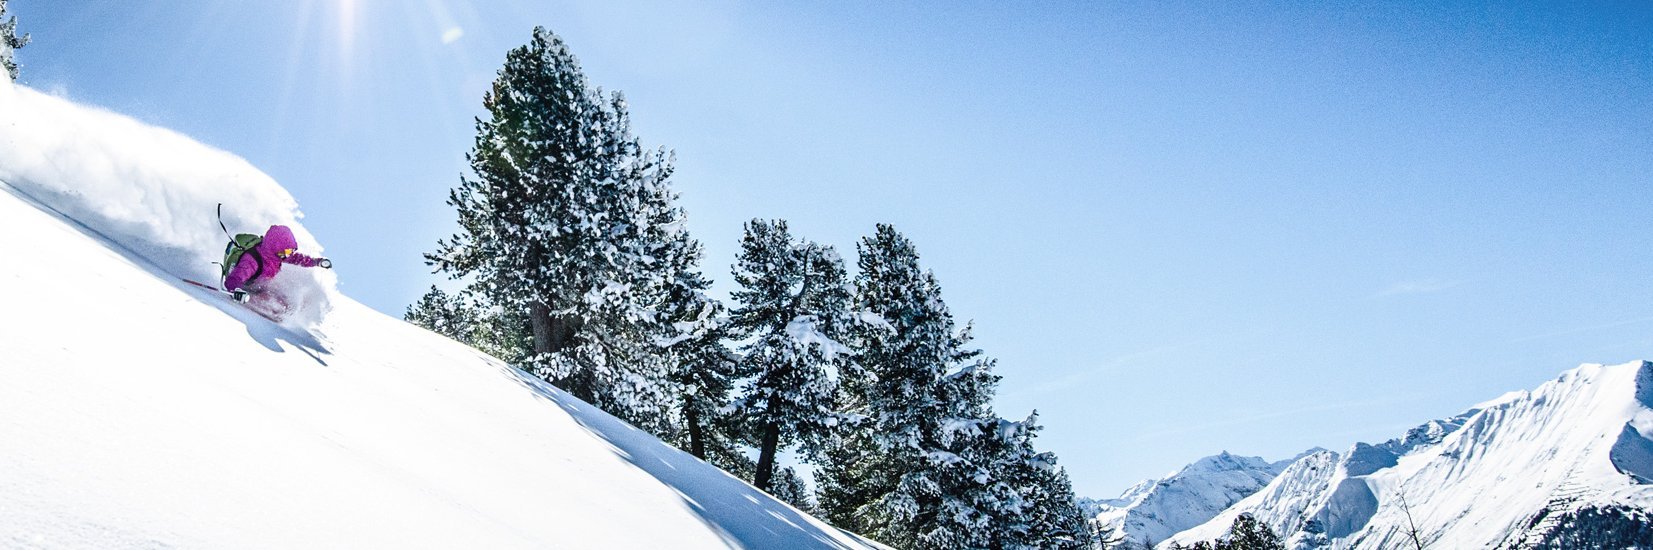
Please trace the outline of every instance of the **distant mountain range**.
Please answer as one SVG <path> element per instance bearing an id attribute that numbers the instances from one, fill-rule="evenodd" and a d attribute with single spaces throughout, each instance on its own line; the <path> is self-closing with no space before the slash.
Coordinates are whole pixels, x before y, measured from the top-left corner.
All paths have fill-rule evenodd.
<path id="1" fill-rule="evenodd" d="M 1202 459 L 1162 479 L 1141 482 L 1116 499 L 1087 502 L 1099 519 L 1135 545 L 1156 544 L 1159 548 L 1221 538 L 1239 515 L 1248 513 L 1275 531 L 1293 549 L 1330 548 L 1612 548 L 1653 543 L 1653 483 L 1653 363 L 1641 361 L 1615 366 L 1583 365 L 1531 391 L 1514 392 L 1473 407 L 1454 417 L 1427 422 L 1392 440 L 1375 445 L 1360 443 L 1342 453 L 1317 448 L 1290 461 L 1273 462 L 1225 453 Z"/>
<path id="2" fill-rule="evenodd" d="M 1090 500 L 1084 503 L 1099 520 L 1133 542 L 1142 545 L 1165 540 L 1177 533 L 1204 523 L 1248 496 L 1262 489 L 1291 464 L 1293 460 L 1270 462 L 1258 457 L 1241 457 L 1224 452 L 1197 461 L 1160 479 L 1143 480 L 1116 499 Z"/>

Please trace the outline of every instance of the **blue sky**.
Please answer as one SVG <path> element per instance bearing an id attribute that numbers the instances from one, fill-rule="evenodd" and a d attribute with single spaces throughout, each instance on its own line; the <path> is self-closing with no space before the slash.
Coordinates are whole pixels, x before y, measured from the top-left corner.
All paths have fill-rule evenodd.
<path id="1" fill-rule="evenodd" d="M 1130 483 L 1222 450 L 1280 460 L 1306 449 L 1380 440 L 1511 390 L 1531 387 L 1579 363 L 1653 358 L 1653 8 L 1631 2 L 1575 5 L 1381 3 L 1348 8 L 1307 3 L 1078 2 L 1074 3 L 699 3 L 329 0 L 233 3 L 193 0 L 149 4 L 15 0 L 10 7 L 36 42 L 19 53 L 23 83 L 167 126 L 247 158 L 291 189 L 337 266 L 345 293 L 394 316 L 436 282 L 419 256 L 454 229 L 446 194 L 463 172 L 482 93 L 508 51 L 542 24 L 566 38 L 595 85 L 626 92 L 642 140 L 677 151 L 676 185 L 707 253 L 706 270 L 725 292 L 743 220 L 784 217 L 800 235 L 837 247 L 852 262 L 855 240 L 888 221 L 915 241 L 957 315 L 975 320 L 979 344 L 1001 363 L 1000 412 L 1015 418 L 1037 407 L 1047 428 L 1041 443 L 1060 455 L 1081 495 L 1111 497 Z"/>

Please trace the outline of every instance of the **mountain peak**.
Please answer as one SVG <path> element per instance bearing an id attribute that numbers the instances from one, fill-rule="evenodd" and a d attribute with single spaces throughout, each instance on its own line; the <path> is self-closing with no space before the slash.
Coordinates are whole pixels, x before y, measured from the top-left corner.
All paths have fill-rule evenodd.
<path id="1" fill-rule="evenodd" d="M 1119 498 L 1092 502 L 1098 521 L 1114 528 L 1116 532 L 1138 543 L 1162 540 L 1177 532 L 1200 523 L 1263 487 L 1289 465 L 1291 461 L 1268 462 L 1262 458 L 1235 455 L 1225 450 L 1215 455 L 1200 458 L 1161 479 L 1144 480 L 1126 490 Z"/>
<path id="2" fill-rule="evenodd" d="M 1220 537 L 1238 514 L 1250 513 L 1299 548 L 1388 548 L 1409 545 L 1411 525 L 1416 525 L 1419 537 L 1435 548 L 1501 547 L 1546 536 L 1557 524 L 1540 520 L 1566 517 L 1575 512 L 1627 505 L 1644 510 L 1653 507 L 1653 455 L 1653 362 L 1639 361 L 1613 366 L 1588 364 L 1572 369 L 1533 390 L 1511 392 L 1452 417 L 1427 422 L 1384 444 L 1356 444 L 1345 454 L 1322 452 L 1300 458 L 1266 487 L 1200 525 L 1167 540 L 1183 544 Z"/>

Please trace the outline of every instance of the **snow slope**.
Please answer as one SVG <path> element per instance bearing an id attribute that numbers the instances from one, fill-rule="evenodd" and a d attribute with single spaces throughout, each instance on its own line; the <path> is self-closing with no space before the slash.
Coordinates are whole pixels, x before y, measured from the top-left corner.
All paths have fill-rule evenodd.
<path id="1" fill-rule="evenodd" d="M 196 246 L 209 246 L 208 258 L 223 248 L 209 210 L 220 197 L 287 197 L 271 180 L 228 155 L 132 120 L 0 84 L 0 247 L 6 259 L 0 265 L 0 548 L 360 548 L 856 548 L 868 545 L 489 357 L 329 292 L 330 315 L 299 326 L 278 326 L 210 292 L 180 283 L 175 274 L 198 275 Z M 289 197 L 243 218 L 244 223 L 297 222 Z M 331 282 L 317 277 L 313 287 L 327 293 Z"/>
<path id="2" fill-rule="evenodd" d="M 303 252 L 319 257 L 324 251 L 300 223 L 296 201 L 283 187 L 239 157 L 204 145 L 167 129 L 150 126 L 121 115 L 89 107 L 0 81 L 0 181 L 8 182 L 14 189 L 92 229 L 129 255 L 146 258 L 151 266 L 175 276 L 216 282 L 227 237 L 216 221 L 217 204 L 223 203 L 223 220 L 230 232 L 262 233 L 272 224 L 291 226 Z M 325 316 L 335 284 L 331 272 L 320 270 L 284 270 L 274 283 L 303 307 L 288 319 L 292 326 L 314 326 Z"/>
<path id="3" fill-rule="evenodd" d="M 1544 521 L 1587 506 L 1622 505 L 1648 510 L 1653 508 L 1653 363 L 1635 362 L 1613 366 L 1585 364 L 1531 391 L 1515 392 L 1476 406 L 1453 418 L 1427 423 L 1394 440 L 1378 445 L 1357 444 L 1346 453 L 1320 452 L 1300 459 L 1267 486 L 1204 524 L 1176 535 L 1161 546 L 1219 538 L 1241 512 L 1253 514 L 1298 548 L 1396 548 L 1413 546 L 1409 536 L 1414 523 L 1420 540 L 1431 548 L 1514 548 L 1531 541 L 1551 526 Z"/>
<path id="4" fill-rule="evenodd" d="M 1181 531 L 1202 524 L 1240 500 L 1260 490 L 1283 471 L 1293 460 L 1269 462 L 1259 457 L 1243 457 L 1225 453 L 1203 458 L 1160 479 L 1145 480 L 1125 491 L 1119 498 L 1097 501 L 1096 520 L 1114 529 L 1114 533 L 1136 543 L 1145 544 L 1164 540 Z"/>

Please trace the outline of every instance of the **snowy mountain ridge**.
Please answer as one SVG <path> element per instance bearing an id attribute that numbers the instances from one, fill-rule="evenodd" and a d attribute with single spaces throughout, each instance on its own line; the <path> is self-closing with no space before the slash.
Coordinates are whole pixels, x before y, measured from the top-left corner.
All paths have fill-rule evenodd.
<path id="1" fill-rule="evenodd" d="M 1258 457 L 1237 456 L 1226 452 L 1202 458 L 1162 478 L 1145 480 L 1129 488 L 1119 498 L 1093 501 L 1091 513 L 1100 523 L 1113 529 L 1114 536 L 1122 536 L 1135 544 L 1146 544 L 1166 539 L 1179 532 L 1203 523 L 1243 498 L 1263 488 L 1296 459 L 1270 462 Z"/>
<path id="2" fill-rule="evenodd" d="M 1579 510 L 1620 507 L 1643 514 L 1653 506 L 1653 363 L 1639 361 L 1613 366 L 1587 364 L 1571 370 L 1533 390 L 1513 392 L 1452 417 L 1423 424 L 1403 436 L 1378 445 L 1357 444 L 1343 454 L 1324 450 L 1299 459 L 1261 490 L 1205 522 L 1163 541 L 1161 548 L 1221 537 L 1239 514 L 1251 514 L 1286 539 L 1291 548 L 1393 548 L 1414 546 L 1412 537 L 1432 548 L 1525 548 L 1546 539 L 1561 518 Z"/>

